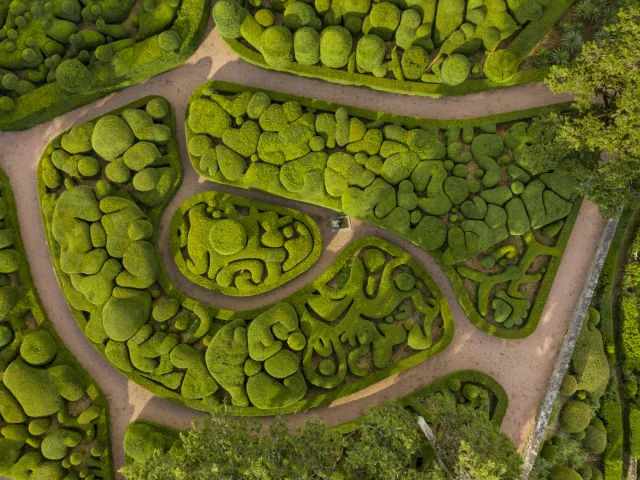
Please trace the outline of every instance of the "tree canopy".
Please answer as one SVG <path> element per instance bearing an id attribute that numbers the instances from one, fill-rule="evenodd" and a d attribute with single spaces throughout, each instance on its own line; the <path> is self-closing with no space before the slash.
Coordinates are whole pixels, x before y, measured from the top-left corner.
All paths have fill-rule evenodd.
<path id="1" fill-rule="evenodd" d="M 573 63 L 563 67 L 553 67 L 546 82 L 554 93 L 569 93 L 574 95 L 573 109 L 564 113 L 553 113 L 535 120 L 529 144 L 522 152 L 522 161 L 538 172 L 553 170 L 575 177 L 580 184 L 580 192 L 596 204 L 605 217 L 616 217 L 624 207 L 640 209 L 640 7 L 635 1 L 633 6 L 624 7 L 619 12 L 619 22 L 604 28 L 610 34 L 608 39 L 586 43 Z"/>
<path id="2" fill-rule="evenodd" d="M 213 479 L 236 480 L 271 480 L 275 478 L 290 480 L 511 480 L 519 475 L 522 461 L 512 442 L 489 421 L 485 413 L 462 405 L 457 407 L 440 402 L 432 404 L 438 410 L 429 421 L 439 433 L 435 451 L 418 427 L 416 414 L 407 410 L 399 402 L 388 402 L 374 408 L 348 433 L 329 428 L 322 422 L 308 421 L 292 435 L 284 418 L 278 416 L 263 432 L 259 420 L 233 416 L 228 413 L 207 417 L 194 421 L 194 429 L 180 434 L 180 438 L 168 452 L 159 451 L 144 463 L 130 463 L 120 471 L 129 480 L 164 480 L 168 478 L 179 480 Z"/>

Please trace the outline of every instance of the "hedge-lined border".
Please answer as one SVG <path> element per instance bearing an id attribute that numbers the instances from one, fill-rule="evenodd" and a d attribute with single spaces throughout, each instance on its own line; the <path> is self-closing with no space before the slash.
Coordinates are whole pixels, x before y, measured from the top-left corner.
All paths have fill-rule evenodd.
<path id="1" fill-rule="evenodd" d="M 284 285 L 309 269 L 319 258 L 323 249 L 323 243 L 321 234 L 317 224 L 312 218 L 298 210 L 257 201 L 247 199 L 242 197 L 211 191 L 207 191 L 195 195 L 184 201 L 176 210 L 170 222 L 169 233 L 171 251 L 174 259 L 181 273 L 191 281 L 203 287 L 226 295 L 239 296 L 250 296 L 264 293 Z M 270 285 L 260 284 L 244 295 L 236 286 L 224 287 L 220 285 L 213 279 L 208 278 L 206 274 L 200 275 L 191 272 L 186 264 L 185 257 L 180 246 L 178 234 L 181 223 L 191 208 L 200 203 L 206 202 L 209 198 L 216 196 L 222 202 L 227 202 L 244 207 L 255 207 L 263 211 L 274 212 L 282 216 L 290 216 L 292 220 L 301 222 L 308 228 L 312 236 L 313 246 L 311 253 L 301 262 L 289 271 L 283 273 L 277 284 Z"/>
<path id="2" fill-rule="evenodd" d="M 570 103 L 563 103 L 542 107 L 481 117 L 473 119 L 449 120 L 424 119 L 384 113 L 293 95 L 233 83 L 217 81 L 207 81 L 193 92 L 188 102 L 185 120 L 185 129 L 188 141 L 191 135 L 188 124 L 189 108 L 192 102 L 198 98 L 204 89 L 210 89 L 227 94 L 238 94 L 244 92 L 264 92 L 275 102 L 298 101 L 303 107 L 332 112 L 344 107 L 350 116 L 360 117 L 374 122 L 400 124 L 409 128 L 418 128 L 428 126 L 433 126 L 444 129 L 448 126 L 463 127 L 467 126 L 478 127 L 487 122 L 504 123 L 522 120 L 548 113 L 566 110 L 570 107 Z M 437 260 L 449 278 L 460 302 L 472 323 L 489 335 L 507 339 L 519 339 L 527 337 L 535 331 L 563 256 L 552 258 L 541 284 L 532 309 L 525 327 L 518 329 L 499 328 L 489 323 L 481 317 L 472 303 L 469 295 L 463 287 L 462 280 L 453 267 L 443 265 L 437 253 L 427 252 Z M 581 199 L 576 199 L 571 212 L 566 220 L 556 243 L 564 251 L 580 209 Z M 206 174 L 200 169 L 197 160 L 190 155 L 191 165 L 201 177 L 207 178 Z M 268 192 L 260 191 L 269 195 L 279 197 Z"/>
<path id="3" fill-rule="evenodd" d="M 314 65 L 310 66 L 292 62 L 283 68 L 277 68 L 268 64 L 262 54 L 235 39 L 223 38 L 230 50 L 244 60 L 252 64 L 263 68 L 315 79 L 346 85 L 365 87 L 393 93 L 436 97 L 462 95 L 523 84 L 543 81 L 551 69 L 545 68 L 519 71 L 505 83 L 499 83 L 486 79 L 468 80 L 458 86 L 450 86 L 420 82 L 401 81 L 389 78 L 378 78 L 372 75 L 363 74 Z M 556 22 L 572 4 L 574 0 L 555 0 L 549 5 L 544 7 L 542 16 L 526 25 L 512 42 L 503 50 L 513 53 L 520 64 L 546 35 Z"/>
<path id="4" fill-rule="evenodd" d="M 508 397 L 502 386 L 497 381 L 487 374 L 474 370 L 460 370 L 440 378 L 423 387 L 397 400 L 403 405 L 409 407 L 419 399 L 432 395 L 443 389 L 448 388 L 447 383 L 452 380 L 476 383 L 488 388 L 495 395 L 496 403 L 490 422 L 499 429 L 506 414 L 509 403 Z M 125 433 L 125 441 L 130 428 L 137 424 L 146 425 L 161 434 L 173 445 L 179 438 L 180 430 L 153 422 L 142 419 L 132 422 Z M 331 428 L 343 434 L 348 434 L 358 429 L 360 419 L 356 419 Z M 125 446 L 125 463 L 130 464 L 134 462 L 133 458 L 128 455 Z"/>
<path id="5" fill-rule="evenodd" d="M 107 400 L 100 388 L 65 345 L 58 335 L 53 325 L 49 319 L 38 295 L 31 273 L 30 264 L 24 247 L 17 213 L 15 199 L 9 178 L 0 167 L 0 189 L 8 211 L 4 221 L 9 223 L 15 234 L 15 239 L 13 247 L 21 256 L 22 260 L 18 273 L 24 292 L 24 297 L 19 303 L 27 303 L 32 314 L 39 326 L 45 328 L 52 336 L 58 347 L 57 355 L 61 356 L 65 363 L 74 369 L 77 374 L 96 392 L 96 397 L 92 398 L 93 404 L 100 407 L 102 411 L 97 420 L 97 437 L 106 448 L 104 455 L 108 456 L 107 462 L 103 462 L 104 478 L 114 478 L 110 431 L 109 405 Z"/>
<path id="6" fill-rule="evenodd" d="M 443 320 L 444 335 L 435 345 L 341 388 L 330 392 L 300 401 L 286 408 L 270 409 L 260 409 L 253 407 L 232 407 L 235 415 L 260 416 L 291 413 L 325 404 L 361 390 L 390 376 L 397 374 L 426 360 L 441 352 L 450 344 L 454 334 L 454 325 L 453 316 L 445 298 L 435 282 L 424 268 L 407 253 L 389 242 L 375 237 L 363 237 L 349 244 L 340 256 L 350 256 L 374 239 L 384 243 L 386 250 L 397 256 L 405 255 L 410 258 L 407 264 L 416 272 L 420 272 L 420 277 L 440 306 L 440 314 Z M 178 300 L 181 305 L 192 310 L 197 306 L 204 307 L 214 316 L 221 320 L 245 319 L 252 318 L 269 309 L 271 305 L 251 311 L 234 312 L 203 304 L 185 295 L 171 282 L 161 260 L 158 282 L 168 295 Z M 148 219 L 155 229 L 150 242 L 158 254 L 159 232 L 159 224 L 163 213 L 179 188 L 183 178 L 183 171 L 176 137 L 174 136 L 167 145 L 167 157 L 169 164 L 177 173 L 175 182 L 165 200 L 157 206 L 149 210 Z M 167 389 L 138 373 L 139 372 L 119 372 L 157 396 L 164 398 L 177 404 L 204 411 L 202 403 L 187 399 L 178 393 Z M 61 273 L 57 243 L 53 237 L 44 212 L 41 208 L 41 215 L 48 244 L 56 275 L 66 299 L 66 290 L 72 288 L 69 280 Z M 125 109 L 134 109 L 146 104 L 154 98 L 163 98 L 156 96 L 149 96 L 90 120 L 95 121 L 105 115 L 118 115 Z M 42 158 L 38 166 L 38 194 L 40 200 L 47 193 L 42 174 Z M 335 263 L 315 281 L 327 281 L 337 274 L 341 266 Z M 87 321 L 81 311 L 75 309 L 68 305 L 81 329 L 85 330 Z M 164 123 L 174 130 L 175 116 L 172 107 Z M 104 345 L 91 344 L 106 358 Z M 296 295 L 313 288 L 312 283 L 292 295 Z M 59 140 L 68 130 L 61 133 L 51 141 Z"/>
<path id="7" fill-rule="evenodd" d="M 158 34 L 137 43 L 130 47 L 115 53 L 108 63 L 97 62 L 91 63 L 87 67 L 100 82 L 93 85 L 87 93 L 72 94 L 67 92 L 54 82 L 42 86 L 15 100 L 15 108 L 10 112 L 0 112 L 0 131 L 25 130 L 99 99 L 115 91 L 143 82 L 156 75 L 179 66 L 194 53 L 204 37 L 204 32 L 209 19 L 212 1 L 206 0 L 183 0 L 174 22 L 170 29 L 179 35 L 182 40 L 180 48 L 173 52 L 166 52 L 158 46 Z M 110 67 L 128 65 L 127 71 L 118 76 L 109 73 Z"/>

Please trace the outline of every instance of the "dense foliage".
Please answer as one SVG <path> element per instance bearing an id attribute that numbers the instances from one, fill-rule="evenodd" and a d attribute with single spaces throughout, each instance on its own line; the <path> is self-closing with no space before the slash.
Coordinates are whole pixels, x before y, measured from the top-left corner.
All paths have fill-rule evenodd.
<path id="1" fill-rule="evenodd" d="M 158 480 L 171 477 L 177 479 L 205 478 L 266 480 L 274 478 L 372 480 L 511 480 L 519 475 L 522 461 L 513 444 L 489 419 L 485 411 L 473 407 L 472 402 L 457 405 L 452 396 L 431 392 L 422 408 L 438 409 L 427 413 L 432 430 L 436 432 L 435 451 L 418 427 L 417 417 L 411 408 L 404 408 L 400 402 L 391 402 L 375 407 L 363 418 L 351 424 L 330 429 L 323 423 L 309 421 L 293 435 L 288 434 L 286 421 L 279 417 L 259 435 L 260 423 L 224 414 L 195 421 L 193 430 L 181 433 L 145 422 L 136 422 L 129 427 L 125 436 L 125 452 L 130 460 L 122 472 L 128 480 Z M 415 404 L 419 397 L 417 391 L 408 401 Z M 484 391 L 476 385 L 465 382 L 465 386 Z M 449 377 L 449 382 L 456 382 L 454 374 Z"/>
<path id="2" fill-rule="evenodd" d="M 0 170 L 0 475 L 19 480 L 30 478 L 49 480 L 88 478 L 109 480 L 113 477 L 111 461 L 107 400 L 94 382 L 76 361 L 58 337 L 46 316 L 33 284 L 22 241 L 12 192 L 7 177 Z"/>
<path id="3" fill-rule="evenodd" d="M 569 93 L 575 96 L 574 111 L 562 114 L 551 114 L 533 122 L 537 133 L 532 139 L 531 146 L 524 154 L 525 161 L 539 172 L 554 170 L 574 177 L 580 184 L 579 191 L 598 205 L 602 214 L 608 217 L 618 216 L 624 207 L 640 209 L 640 170 L 637 165 L 640 158 L 640 32 L 640 6 L 631 6 L 620 10 L 618 23 L 605 28 L 611 38 L 587 43 L 573 63 L 564 67 L 554 67 L 547 82 L 554 93 Z"/>

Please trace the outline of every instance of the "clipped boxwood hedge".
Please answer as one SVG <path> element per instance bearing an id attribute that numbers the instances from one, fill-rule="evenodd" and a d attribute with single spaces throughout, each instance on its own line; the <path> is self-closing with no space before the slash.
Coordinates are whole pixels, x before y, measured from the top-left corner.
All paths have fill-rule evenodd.
<path id="1" fill-rule="evenodd" d="M 173 256 L 181 272 L 192 281 L 209 289 L 233 296 L 247 296 L 266 292 L 286 283 L 311 267 L 318 259 L 322 251 L 322 238 L 317 225 L 313 219 L 295 210 L 215 192 L 201 192 L 182 203 L 173 216 L 170 227 L 170 242 Z"/>
<path id="2" fill-rule="evenodd" d="M 428 419 L 431 415 L 423 405 L 425 399 L 436 394 L 440 394 L 448 401 L 466 405 L 486 412 L 493 424 L 499 428 L 508 409 L 508 398 L 502 386 L 491 377 L 474 369 L 454 372 L 398 400 L 407 408 Z M 180 441 L 180 431 L 166 426 L 143 420 L 136 420 L 130 424 L 125 433 L 124 440 L 125 460 L 127 464 L 134 463 L 144 463 L 152 457 L 157 452 L 164 453 L 170 451 L 175 444 Z M 357 419 L 332 428 L 346 435 L 351 434 L 359 428 L 359 420 Z"/>
<path id="3" fill-rule="evenodd" d="M 172 109 L 161 97 L 148 97 L 58 135 L 47 148 L 38 167 L 39 193 L 45 229 L 56 273 L 74 315 L 89 340 L 120 371 L 155 394 L 194 408 L 213 411 L 221 402 L 235 405 L 238 414 L 267 414 L 290 412 L 322 404 L 356 391 L 435 355 L 449 344 L 453 335 L 453 318 L 445 299 L 427 272 L 405 252 L 381 239 L 366 237 L 353 242 L 321 277 L 281 302 L 253 311 L 240 312 L 221 310 L 185 297 L 169 282 L 157 255 L 157 233 L 160 216 L 178 187 L 182 177 Z"/>
<path id="4" fill-rule="evenodd" d="M 440 262 L 451 281 L 468 316 L 480 328 L 490 334 L 506 338 L 522 338 L 535 330 L 581 203 L 576 197 L 574 180 L 552 172 L 535 172 L 523 162 L 521 152 L 528 147 L 531 126 L 523 120 L 546 110 L 540 109 L 465 121 L 437 121 L 394 116 L 220 82 L 207 82 L 193 92 L 185 119 L 191 163 L 200 175 L 212 181 L 311 203 L 349 214 L 398 234 L 430 253 Z M 242 136 L 243 144 L 236 145 L 235 137 Z"/>
<path id="5" fill-rule="evenodd" d="M 518 67 L 570 6 L 573 1 L 501 0 L 484 1 L 446 0 L 393 1 L 344 0 L 305 2 L 221 0 L 213 7 L 213 16 L 221 35 L 231 50 L 247 61 L 262 67 L 343 84 L 363 86 L 398 93 L 435 96 L 458 95 L 543 79 L 549 69 L 533 70 L 518 72 Z M 469 59 L 474 61 L 473 71 Z M 478 74 L 482 67 L 484 75 Z"/>
<path id="6" fill-rule="evenodd" d="M 13 479 L 36 478 L 42 480 L 89 478 L 109 480 L 113 478 L 110 443 L 107 400 L 99 388 L 66 348 L 56 333 L 41 304 L 34 286 L 21 237 L 12 191 L 7 176 L 0 169 L 0 297 L 0 475 Z"/>
<path id="7" fill-rule="evenodd" d="M 210 2 L 205 0 L 170 0 L 84 1 L 6 0 L 0 8 L 0 131 L 26 129 L 96 100 L 122 88 L 142 82 L 155 75 L 180 65 L 193 54 L 203 37 L 210 10 Z"/>

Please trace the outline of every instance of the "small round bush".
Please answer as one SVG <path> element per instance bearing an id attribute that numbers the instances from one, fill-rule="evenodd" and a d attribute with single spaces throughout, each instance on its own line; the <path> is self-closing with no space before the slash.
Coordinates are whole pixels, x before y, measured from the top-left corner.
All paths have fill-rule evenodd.
<path id="1" fill-rule="evenodd" d="M 320 43 L 320 56 L 323 64 L 328 67 L 333 68 L 342 68 L 348 63 L 352 48 L 352 36 L 346 28 L 339 26 L 332 26 L 324 29 L 321 34 Z"/>
<path id="2" fill-rule="evenodd" d="M 335 371 L 335 365 L 333 361 L 329 359 L 325 359 L 320 362 L 319 366 L 319 370 L 322 375 L 328 376 L 332 375 Z"/>
<path id="3" fill-rule="evenodd" d="M 23 341 L 20 347 L 20 354 L 25 361 L 30 364 L 36 366 L 40 366 L 48 364 L 55 358 L 57 351 L 57 347 L 56 342 L 50 333 L 44 329 L 38 329 L 28 334 Z"/>
<path id="4" fill-rule="evenodd" d="M 162 98 L 153 98 L 146 106 L 146 110 L 149 115 L 153 118 L 157 120 L 165 118 L 169 112 L 169 107 L 166 100 Z"/>
<path id="5" fill-rule="evenodd" d="M 558 453 L 558 447 L 554 445 L 546 445 L 542 448 L 541 453 L 542 457 L 547 460 L 551 462 L 555 461 L 557 457 Z"/>
<path id="6" fill-rule="evenodd" d="M 469 75 L 471 67 L 469 59 L 465 56 L 460 54 L 453 54 L 445 60 L 441 68 L 441 76 L 444 84 L 450 86 L 456 86 L 465 82 Z"/>
<path id="7" fill-rule="evenodd" d="M 576 378 L 572 375 L 568 374 L 564 376 L 562 383 L 560 387 L 560 392 L 562 395 L 569 396 L 573 395 L 577 391 L 578 385 Z"/>
<path id="8" fill-rule="evenodd" d="M 275 17 L 273 12 L 266 8 L 258 10 L 255 14 L 255 18 L 258 23 L 264 27 L 269 27 L 273 25 Z"/>
<path id="9" fill-rule="evenodd" d="M 296 30 L 310 24 L 315 18 L 315 11 L 312 6 L 302 1 L 297 1 L 289 4 L 284 11 L 284 26 L 291 30 Z"/>
<path id="10" fill-rule="evenodd" d="M 87 90 L 93 82 L 93 75 L 86 66 L 76 59 L 70 59 L 62 62 L 55 71 L 55 77 L 59 86 L 69 93 L 81 93 Z"/>
<path id="11" fill-rule="evenodd" d="M 245 247 L 247 240 L 246 232 L 243 226 L 237 221 L 230 219 L 224 219 L 216 222 L 212 227 L 209 233 L 209 241 L 213 249 L 218 253 L 222 255 L 232 255 L 240 251 Z"/>
<path id="12" fill-rule="evenodd" d="M 172 30 L 166 30 L 158 35 L 158 44 L 161 49 L 168 52 L 173 52 L 180 48 L 182 41 L 180 35 L 176 32 Z"/>
<path id="13" fill-rule="evenodd" d="M 562 427 L 569 433 L 576 433 L 584 431 L 590 423 L 590 408 L 586 403 L 578 400 L 569 400 L 565 405 L 562 410 L 560 419 Z"/>
<path id="14" fill-rule="evenodd" d="M 384 41 L 379 36 L 370 34 L 363 36 L 358 42 L 356 49 L 356 61 L 358 68 L 364 72 L 370 72 L 383 63 L 386 49 Z"/>
<path id="15" fill-rule="evenodd" d="M 0 111 L 8 112 L 13 110 L 15 107 L 15 103 L 13 99 L 7 96 L 1 96 L 0 99 Z"/>
<path id="16" fill-rule="evenodd" d="M 397 288 L 403 291 L 409 291 L 414 288 L 415 284 L 415 278 L 410 274 L 405 272 L 400 274 L 396 277 L 395 281 Z"/>
<path id="17" fill-rule="evenodd" d="M 423 74 L 424 74 L 429 63 L 429 56 L 425 49 L 416 45 L 411 45 L 404 53 L 401 60 L 401 66 L 403 74 L 407 79 L 414 80 L 421 78 Z"/>
<path id="18" fill-rule="evenodd" d="M 392 38 L 393 34 L 400 24 L 401 18 L 401 11 L 395 4 L 388 2 L 374 3 L 369 16 L 368 22 L 372 28 L 365 28 L 365 34 L 373 28 L 375 33 L 381 36 L 383 40 L 388 41 Z"/>
<path id="19" fill-rule="evenodd" d="M 510 80 L 516 73 L 518 66 L 518 62 L 515 56 L 511 52 L 504 50 L 499 50 L 491 54 L 485 63 L 484 68 L 484 73 L 487 78 L 497 83 L 504 83 Z"/>
<path id="20" fill-rule="evenodd" d="M 320 61 L 320 34 L 314 29 L 310 27 L 303 27 L 296 31 L 294 35 L 294 54 L 297 62 L 304 65 L 314 65 Z"/>
<path id="21" fill-rule="evenodd" d="M 261 37 L 262 53 L 267 63 L 276 68 L 281 68 L 285 67 L 292 61 L 293 53 L 293 36 L 290 30 L 285 27 L 280 25 L 268 27 L 262 34 Z"/>
<path id="22" fill-rule="evenodd" d="M 214 4 L 212 15 L 220 34 L 224 38 L 228 38 L 235 39 L 241 37 L 240 27 L 246 15 L 245 9 L 235 0 L 220 0 Z"/>
<path id="23" fill-rule="evenodd" d="M 289 336 L 287 340 L 287 344 L 292 350 L 296 351 L 300 351 L 305 347 L 306 343 L 306 337 L 302 333 L 298 331 Z"/>

